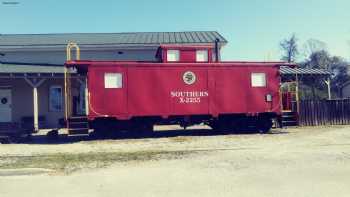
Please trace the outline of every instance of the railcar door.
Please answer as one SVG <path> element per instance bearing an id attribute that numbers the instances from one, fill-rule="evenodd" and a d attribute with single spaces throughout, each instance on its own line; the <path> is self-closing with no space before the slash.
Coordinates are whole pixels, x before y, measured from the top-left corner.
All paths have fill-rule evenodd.
<path id="1" fill-rule="evenodd" d="M 210 70 L 209 75 L 210 92 L 211 96 L 210 105 L 210 113 L 214 115 L 223 114 L 227 114 L 242 113 L 246 112 L 247 108 L 247 98 L 246 94 L 247 88 L 247 83 L 244 79 L 246 78 L 246 68 L 225 68 L 218 68 Z"/>
<path id="2" fill-rule="evenodd" d="M 127 74 L 126 69 L 120 66 L 114 66 L 112 67 L 97 67 L 91 68 L 89 72 L 89 76 L 90 104 L 90 111 L 98 116 L 115 116 L 122 115 L 127 113 L 127 97 L 126 93 L 127 87 Z"/>
<path id="3" fill-rule="evenodd" d="M 249 104 L 248 109 L 249 112 L 259 113 L 264 112 L 280 112 L 280 103 L 279 86 L 280 82 L 279 73 L 278 69 L 273 67 L 248 67 L 249 76 L 248 81 L 250 81 L 248 95 L 248 100 Z"/>

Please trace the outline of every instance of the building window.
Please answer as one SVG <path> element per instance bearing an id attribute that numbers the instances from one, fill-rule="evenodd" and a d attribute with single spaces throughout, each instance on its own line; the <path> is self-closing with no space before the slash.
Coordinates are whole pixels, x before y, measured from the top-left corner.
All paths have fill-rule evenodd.
<path id="1" fill-rule="evenodd" d="M 266 74 L 264 73 L 252 73 L 251 76 L 251 83 L 252 87 L 266 87 Z"/>
<path id="2" fill-rule="evenodd" d="M 60 86 L 51 86 L 49 89 L 49 110 L 53 112 L 61 112 L 63 109 L 63 98 L 62 87 Z"/>
<path id="3" fill-rule="evenodd" d="M 120 73 L 105 73 L 104 78 L 105 88 L 122 88 L 122 74 Z"/>
<path id="4" fill-rule="evenodd" d="M 178 62 L 180 59 L 180 51 L 178 50 L 167 50 L 167 61 L 170 62 Z"/>
<path id="5" fill-rule="evenodd" d="M 197 50 L 196 53 L 196 61 L 199 62 L 208 62 L 208 50 Z"/>

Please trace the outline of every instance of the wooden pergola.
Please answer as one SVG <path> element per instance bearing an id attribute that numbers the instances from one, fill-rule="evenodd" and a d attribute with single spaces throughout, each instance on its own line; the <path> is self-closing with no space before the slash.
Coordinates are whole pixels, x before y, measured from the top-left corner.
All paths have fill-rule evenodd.
<path id="1" fill-rule="evenodd" d="M 331 90 L 331 77 L 332 73 L 329 71 L 324 69 L 304 68 L 296 68 L 298 67 L 293 68 L 285 66 L 281 66 L 280 70 L 282 81 L 282 85 L 287 83 L 288 87 L 288 91 L 294 98 L 295 96 L 296 108 L 296 112 L 300 112 L 299 105 L 299 99 L 300 101 L 299 94 L 299 89 L 300 81 L 304 78 L 317 76 L 318 77 L 327 85 L 327 89 L 328 99 L 332 99 Z M 290 90 L 289 86 L 290 84 L 294 84 L 295 89 L 294 90 Z"/>

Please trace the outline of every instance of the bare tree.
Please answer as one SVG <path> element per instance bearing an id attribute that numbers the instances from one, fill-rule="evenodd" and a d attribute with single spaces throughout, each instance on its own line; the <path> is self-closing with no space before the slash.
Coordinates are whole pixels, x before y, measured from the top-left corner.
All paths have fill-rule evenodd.
<path id="1" fill-rule="evenodd" d="M 297 43 L 297 39 L 294 33 L 290 38 L 282 40 L 280 43 L 281 51 L 282 49 L 283 54 L 281 59 L 290 63 L 295 61 L 297 56 L 299 53 Z"/>
<path id="2" fill-rule="evenodd" d="M 348 54 L 349 53 L 350 56 L 350 44 L 350 40 L 348 41 L 347 41 L 349 48 Z M 349 59 L 350 57 L 349 56 Z"/>
<path id="3" fill-rule="evenodd" d="M 308 39 L 303 45 L 302 54 L 305 59 L 309 58 L 311 55 L 317 52 L 322 51 L 327 51 L 327 46 L 325 42 L 315 39 Z"/>

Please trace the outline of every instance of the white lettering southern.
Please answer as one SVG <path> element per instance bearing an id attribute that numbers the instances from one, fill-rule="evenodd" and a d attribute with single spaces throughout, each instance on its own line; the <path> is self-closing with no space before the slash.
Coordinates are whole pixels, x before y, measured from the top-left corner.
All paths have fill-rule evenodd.
<path id="1" fill-rule="evenodd" d="M 208 97 L 209 95 L 208 91 L 171 91 L 170 94 L 172 98 L 178 98 L 178 102 L 181 103 L 185 104 L 192 103 L 200 103 L 202 97 Z"/>

